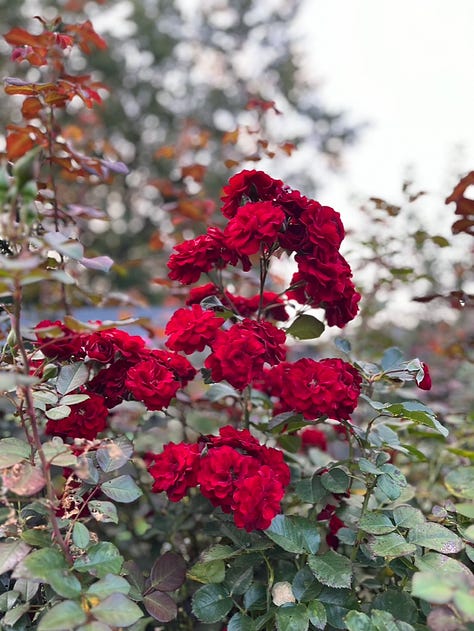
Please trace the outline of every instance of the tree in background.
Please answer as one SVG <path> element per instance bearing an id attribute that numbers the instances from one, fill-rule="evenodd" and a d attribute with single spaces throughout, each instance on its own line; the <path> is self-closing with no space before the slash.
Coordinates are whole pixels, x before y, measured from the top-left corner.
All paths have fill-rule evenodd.
<path id="1" fill-rule="evenodd" d="M 62 3 L 24 2 L 20 13 L 29 16 L 61 10 L 67 20 L 69 12 L 84 10 L 107 36 L 109 52 L 94 51 L 92 58 L 97 77 L 111 92 L 98 114 L 87 111 L 71 127 L 70 132 L 84 148 L 122 159 L 131 170 L 124 185 L 117 182 L 110 191 L 100 187 L 87 194 L 84 204 L 101 209 L 107 205 L 110 223 L 96 222 L 93 244 L 99 251 L 105 244 L 116 262 L 114 283 L 122 288 L 135 288 L 151 296 L 144 280 L 154 274 L 155 257 L 145 266 L 138 262 L 144 255 L 144 233 L 152 236 L 148 246 L 158 255 L 162 247 L 168 250 L 175 239 L 182 240 L 184 231 L 204 232 L 217 200 L 222 182 L 237 168 L 252 167 L 264 158 L 290 154 L 295 144 L 308 146 L 310 159 L 322 167 L 303 174 L 298 166 L 291 183 L 314 189 L 325 165 L 335 166 L 345 145 L 355 139 L 355 131 L 347 125 L 340 113 L 330 111 L 319 101 L 317 88 L 308 78 L 302 67 L 301 44 L 291 28 L 293 19 L 301 7 L 301 0 L 280 1 L 268 6 L 254 0 L 190 2 L 167 0 L 86 3 L 82 0 L 70 0 Z M 9 23 L 18 25 L 18 3 L 3 2 L 2 12 L 5 31 Z M 83 55 L 74 53 L 70 64 L 79 72 L 84 66 Z"/>

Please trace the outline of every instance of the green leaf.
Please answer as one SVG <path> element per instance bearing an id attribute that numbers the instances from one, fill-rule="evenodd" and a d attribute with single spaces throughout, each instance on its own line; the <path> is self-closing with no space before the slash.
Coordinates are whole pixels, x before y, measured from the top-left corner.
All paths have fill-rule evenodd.
<path id="1" fill-rule="evenodd" d="M 381 362 L 381 366 L 384 372 L 397 368 L 403 361 L 403 354 L 399 349 L 395 347 L 391 347 L 386 350 L 383 355 Z"/>
<path id="2" fill-rule="evenodd" d="M 26 602 L 25 604 L 21 604 L 9 610 L 5 615 L 1 621 L 8 627 L 13 626 L 19 621 L 22 616 L 30 610 L 31 604 Z"/>
<path id="3" fill-rule="evenodd" d="M 252 553 L 232 560 L 226 574 L 226 579 L 225 584 L 231 596 L 234 595 L 243 595 L 250 587 L 254 578 L 254 566 L 259 564 L 261 562 L 261 558 L 258 554 Z"/>
<path id="4" fill-rule="evenodd" d="M 85 556 L 77 558 L 73 566 L 78 572 L 86 572 L 103 579 L 108 573 L 118 574 L 122 566 L 123 558 L 116 547 L 111 542 L 101 542 L 90 547 Z"/>
<path id="5" fill-rule="evenodd" d="M 301 340 L 315 339 L 321 336 L 325 329 L 324 324 L 319 320 L 313 316 L 305 314 L 302 314 L 296 318 L 290 326 L 286 329 L 286 333 Z"/>
<path id="6" fill-rule="evenodd" d="M 96 521 L 103 523 L 113 523 L 118 524 L 118 517 L 117 510 L 114 504 L 110 502 L 106 501 L 90 500 L 88 504 L 89 511 Z"/>
<path id="7" fill-rule="evenodd" d="M 250 618 L 244 614 L 238 612 L 232 616 L 227 625 L 227 631 L 255 631 L 256 627 L 254 621 Z"/>
<path id="8" fill-rule="evenodd" d="M 71 450 L 71 446 L 64 444 L 63 440 L 59 437 L 53 437 L 51 440 L 43 444 L 43 451 L 47 461 L 57 466 L 66 467 L 72 467 L 76 465 L 78 460 L 77 456 L 74 455 Z M 38 465 L 40 462 L 39 454 L 35 454 L 35 461 Z"/>
<path id="9" fill-rule="evenodd" d="M 90 610 L 94 617 L 101 622 L 114 626 L 127 627 L 133 624 L 143 616 L 142 610 L 132 601 L 122 593 L 114 593 L 107 597 L 101 602 Z"/>
<path id="10" fill-rule="evenodd" d="M 21 373 L 1 371 L 0 374 L 0 392 L 6 392 L 14 390 L 19 386 L 36 385 L 40 380 L 36 377 L 21 374 Z"/>
<path id="11" fill-rule="evenodd" d="M 408 543 L 403 536 L 397 533 L 391 533 L 374 537 L 372 541 L 368 544 L 370 549 L 374 555 L 392 558 L 414 554 L 416 550 L 416 546 L 412 543 Z"/>
<path id="12" fill-rule="evenodd" d="M 456 587 L 448 578 L 451 575 L 445 575 L 441 580 L 438 574 L 430 572 L 418 572 L 413 575 L 412 586 L 412 595 L 431 603 L 442 604 L 450 602 Z"/>
<path id="13" fill-rule="evenodd" d="M 232 546 L 220 544 L 216 544 L 203 553 L 202 557 L 205 562 L 213 561 L 222 559 L 225 560 L 233 557 L 240 553 L 240 551 L 233 549 Z"/>
<path id="14" fill-rule="evenodd" d="M 103 443 L 96 452 L 97 462 L 102 470 L 107 473 L 118 469 L 128 462 L 133 453 L 133 446 L 126 438 L 113 440 L 113 442 Z"/>
<path id="15" fill-rule="evenodd" d="M 48 582 L 51 572 L 58 570 L 67 570 L 67 564 L 63 555 L 55 548 L 45 548 L 43 549 L 34 551 L 23 561 L 23 565 L 28 571 L 28 575 L 23 578 L 34 578 Z"/>
<path id="16" fill-rule="evenodd" d="M 445 484 L 449 492 L 455 496 L 464 499 L 474 500 L 474 466 L 465 467 L 465 466 L 453 470 L 448 473 L 445 479 Z"/>
<path id="17" fill-rule="evenodd" d="M 69 416 L 71 412 L 71 408 L 66 405 L 61 405 L 50 409 L 45 412 L 46 417 L 52 420 L 60 420 Z"/>
<path id="18" fill-rule="evenodd" d="M 337 348 L 342 352 L 346 354 L 350 354 L 351 350 L 351 346 L 350 342 L 346 339 L 342 338 L 336 338 L 334 342 Z"/>
<path id="19" fill-rule="evenodd" d="M 0 543 L 0 575 L 5 573 L 15 568 L 28 554 L 31 549 L 29 545 L 20 540 L 16 540 L 8 543 Z"/>
<path id="20" fill-rule="evenodd" d="M 446 554 L 454 554 L 460 551 L 464 548 L 464 544 L 459 536 L 440 524 L 427 522 L 423 524 L 410 529 L 407 540 L 411 543 Z"/>
<path id="21" fill-rule="evenodd" d="M 101 600 L 102 600 L 115 593 L 120 593 L 128 596 L 130 589 L 130 585 L 127 580 L 120 576 L 113 574 L 107 574 L 104 578 L 100 579 L 88 587 L 86 594 L 91 596 L 95 596 Z"/>
<path id="22" fill-rule="evenodd" d="M 64 395 L 75 390 L 84 384 L 88 380 L 89 374 L 88 367 L 82 362 L 77 362 L 72 364 L 66 365 L 61 368 L 57 379 L 56 387 L 58 392 L 62 395 Z"/>
<path id="23" fill-rule="evenodd" d="M 9 467 L 29 458 L 31 454 L 31 447 L 27 442 L 13 437 L 9 437 L 0 440 L 0 468 L 4 468 Z"/>
<path id="24" fill-rule="evenodd" d="M 62 405 L 70 406 L 73 405 L 83 402 L 89 399 L 91 397 L 87 394 L 69 394 L 61 398 L 60 403 Z"/>
<path id="25" fill-rule="evenodd" d="M 394 531 L 396 527 L 386 513 L 368 511 L 362 515 L 359 525 L 359 528 L 370 534 L 380 535 L 381 534 L 386 534 Z"/>
<path id="26" fill-rule="evenodd" d="M 104 494 L 115 501 L 123 503 L 130 503 L 134 501 L 143 494 L 140 488 L 136 484 L 130 475 L 122 475 L 102 483 L 101 489 Z"/>
<path id="27" fill-rule="evenodd" d="M 447 437 L 449 432 L 437 419 L 433 411 L 427 406 L 417 401 L 408 401 L 401 403 L 391 404 L 383 409 L 396 417 L 405 418 L 419 424 L 429 427 L 435 430 L 443 436 Z"/>
<path id="28" fill-rule="evenodd" d="M 406 592 L 395 589 L 387 589 L 387 590 L 376 595 L 372 604 L 372 609 L 375 609 L 385 611 L 393 615 L 395 619 L 410 623 L 416 623 L 418 618 L 418 607 L 414 601 Z"/>
<path id="29" fill-rule="evenodd" d="M 153 565 L 150 574 L 150 582 L 155 589 L 166 592 L 173 591 L 179 588 L 184 583 L 186 572 L 186 564 L 182 556 L 171 552 L 166 552 L 157 559 Z"/>
<path id="30" fill-rule="evenodd" d="M 169 595 L 169 594 L 156 590 L 144 596 L 143 603 L 148 613 L 160 622 L 168 622 L 174 619 L 177 615 L 177 605 Z"/>
<path id="31" fill-rule="evenodd" d="M 229 595 L 229 592 L 222 585 L 210 584 L 202 587 L 197 590 L 193 596 L 192 601 L 192 609 L 193 613 L 201 622 L 210 623 L 214 623 L 223 620 L 233 606 L 233 602 Z"/>
<path id="32" fill-rule="evenodd" d="M 309 614 L 305 605 L 301 604 L 286 604 L 278 608 L 275 615 L 276 627 L 278 631 L 306 631 L 309 627 Z"/>
<path id="33" fill-rule="evenodd" d="M 305 478 L 295 483 L 295 491 L 298 498 L 307 503 L 315 504 L 323 498 L 328 495 L 328 491 L 323 487 L 320 474 L 315 474 L 310 478 Z"/>
<path id="34" fill-rule="evenodd" d="M 87 618 L 86 614 L 81 607 L 78 602 L 70 600 L 66 600 L 51 608 L 41 619 L 38 626 L 38 631 L 63 631 L 76 628 L 79 625 L 85 622 Z"/>
<path id="35" fill-rule="evenodd" d="M 326 610 L 324 604 L 317 600 L 313 600 L 307 605 L 309 617 L 311 624 L 317 629 L 326 629 L 327 621 L 327 617 Z"/>
<path id="36" fill-rule="evenodd" d="M 307 553 L 314 554 L 318 551 L 320 543 L 320 536 L 318 528 L 306 518 L 295 516 L 287 516 L 280 514 L 275 516 L 269 528 L 264 531 L 267 536 L 278 545 L 288 552 L 295 553 Z"/>
<path id="37" fill-rule="evenodd" d="M 239 400 L 241 395 L 238 391 L 234 389 L 231 385 L 224 383 L 215 383 L 210 386 L 205 395 L 206 399 L 212 402 L 216 402 L 221 400 L 227 397 L 231 397 Z"/>
<path id="38" fill-rule="evenodd" d="M 313 573 L 322 584 L 330 587 L 339 588 L 348 588 L 351 586 L 352 572 L 352 566 L 350 560 L 346 557 L 337 553 L 332 550 L 330 550 L 319 556 L 308 556 L 308 564 Z"/>
<path id="39" fill-rule="evenodd" d="M 420 571 L 437 573 L 440 578 L 444 574 L 459 574 L 464 576 L 464 580 L 468 583 L 473 581 L 474 576 L 468 567 L 458 560 L 448 556 L 434 552 L 429 552 L 424 555 L 415 559 L 415 565 Z"/>
<path id="40" fill-rule="evenodd" d="M 393 511 L 393 518 L 396 525 L 400 528 L 411 528 L 425 523 L 425 518 L 422 512 L 418 509 L 414 507 L 407 505 L 401 505 L 396 507 Z"/>
<path id="41" fill-rule="evenodd" d="M 321 482 L 324 488 L 332 493 L 342 493 L 346 492 L 349 487 L 350 483 L 349 477 L 345 471 L 341 468 L 335 467 L 326 472 L 321 475 Z"/>
<path id="42" fill-rule="evenodd" d="M 72 538 L 74 545 L 81 549 L 85 550 L 89 544 L 90 540 L 90 534 L 86 526 L 80 522 L 75 522 L 72 533 Z"/>
<path id="43" fill-rule="evenodd" d="M 458 591 L 454 593 L 453 600 L 454 604 L 465 620 L 474 621 L 474 599 L 472 593 L 462 591 Z"/>
<path id="44" fill-rule="evenodd" d="M 359 467 L 362 472 L 369 473 L 375 475 L 379 475 L 383 473 L 380 469 L 371 462 L 368 460 L 364 458 L 360 458 L 359 461 Z"/>
<path id="45" fill-rule="evenodd" d="M 203 583 L 222 583 L 225 579 L 225 564 L 223 560 L 214 560 L 216 561 L 200 562 L 195 564 L 187 573 L 188 578 L 195 581 Z"/>
<path id="46" fill-rule="evenodd" d="M 266 610 L 267 606 L 267 600 L 266 602 L 267 593 L 265 588 L 263 585 L 254 583 L 249 588 L 244 595 L 244 606 L 246 610 L 251 611 L 259 611 Z"/>
<path id="47" fill-rule="evenodd" d="M 293 580 L 292 589 L 296 599 L 301 602 L 308 602 L 316 599 L 322 589 L 322 585 L 318 582 L 308 566 L 306 564 L 302 569 L 297 572 Z"/>
<path id="48" fill-rule="evenodd" d="M 365 613 L 357 611 L 352 610 L 346 615 L 344 619 L 346 623 L 348 631 L 374 631 L 370 618 Z"/>
<path id="49" fill-rule="evenodd" d="M 393 501 L 399 498 L 401 494 L 401 488 L 399 484 L 393 480 L 393 478 L 387 474 L 381 474 L 377 479 L 376 488 L 384 494 L 388 499 L 388 500 Z"/>
<path id="50" fill-rule="evenodd" d="M 470 502 L 466 502 L 462 503 L 455 504 L 455 508 L 457 513 L 469 518 L 470 519 L 474 519 L 474 503 Z"/>

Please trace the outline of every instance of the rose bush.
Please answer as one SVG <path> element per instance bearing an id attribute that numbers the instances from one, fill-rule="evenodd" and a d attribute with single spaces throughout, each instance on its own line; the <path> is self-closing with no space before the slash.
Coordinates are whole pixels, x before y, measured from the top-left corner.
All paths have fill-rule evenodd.
<path id="1" fill-rule="evenodd" d="M 74 135 L 60 127 L 61 111 L 79 100 L 90 109 L 105 89 L 87 75 L 75 76 L 66 66 L 72 47 L 87 55 L 93 46 L 106 47 L 89 22 L 64 25 L 59 18 L 42 24 L 40 35 L 16 27 L 4 37 L 13 47 L 13 61 L 36 67 L 29 79 L 7 78 L 6 93 L 22 97 L 23 125 L 9 125 L 6 151 L 11 167 L 0 172 L 2 271 L 0 286 L 6 315 L 0 384 L 5 400 L 4 436 L 0 441 L 3 509 L 0 513 L 0 611 L 5 629 L 104 631 L 120 628 L 229 629 L 233 631 L 335 629 L 462 629 L 472 627 L 473 549 L 472 467 L 457 468 L 454 457 L 470 458 L 466 446 L 453 446 L 449 458 L 432 471 L 429 454 L 437 454 L 449 431 L 416 393 L 432 388 L 429 366 L 417 358 L 409 361 L 395 347 L 385 350 L 377 363 L 353 357 L 348 339 L 335 340 L 340 357 L 320 358 L 313 343 L 328 326 L 343 328 L 356 317 L 361 296 L 353 284 L 351 267 L 340 251 L 345 234 L 340 214 L 258 169 L 243 169 L 224 184 L 220 212 L 200 233 L 173 245 L 164 286 L 184 299 L 153 340 L 118 327 L 143 324 L 153 334 L 157 328 L 138 319 L 81 322 L 70 313 L 80 296 L 97 305 L 97 296 L 81 286 L 81 269 L 107 273 L 113 262 L 107 257 L 89 256 L 80 241 L 94 212 L 84 205 L 77 223 L 70 197 L 76 183 L 81 190 L 127 171 L 122 163 L 84 154 L 74 146 Z M 26 327 L 22 310 L 30 288 L 41 283 L 59 288 L 57 310 L 64 314 Z M 439 505 L 429 504 L 416 491 L 418 471 L 429 473 Z M 287 260 L 293 271 L 288 284 L 273 273 L 276 260 Z M 29 80 L 45 70 L 48 81 Z"/>

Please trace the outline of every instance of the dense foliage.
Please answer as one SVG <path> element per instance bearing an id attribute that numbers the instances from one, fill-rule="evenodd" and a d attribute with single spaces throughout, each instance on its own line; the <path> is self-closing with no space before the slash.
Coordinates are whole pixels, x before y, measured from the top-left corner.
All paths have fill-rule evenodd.
<path id="1" fill-rule="evenodd" d="M 304 631 L 308 629 L 395 630 L 473 628 L 474 495 L 470 417 L 445 415 L 446 423 L 421 399 L 433 386 L 429 366 L 422 358 L 407 359 L 400 350 L 364 348 L 356 357 L 347 338 L 336 338 L 337 357 L 321 357 L 313 342 L 329 328 L 342 329 L 358 316 L 361 294 L 355 287 L 350 265 L 340 250 L 346 233 L 338 213 L 261 170 L 244 168 L 224 182 L 218 211 L 199 217 L 205 228 L 184 232 L 168 258 L 167 269 L 155 270 L 156 282 L 183 299 L 165 321 L 152 323 L 132 318 L 81 321 L 71 313 L 81 299 L 96 305 L 100 279 L 114 264 L 109 255 L 89 251 L 84 245 L 98 211 L 84 203 L 84 195 L 95 185 L 103 186 L 128 173 L 125 163 L 79 150 L 70 123 L 63 127 L 64 113 L 73 116 L 101 101 L 103 86 L 88 74 L 75 75 L 69 64 L 76 46 L 84 55 L 107 46 L 89 21 L 74 23 L 39 18 L 41 33 L 14 26 L 5 36 L 15 63 L 36 69 L 35 78 L 6 78 L 6 94 L 22 97 L 22 120 L 8 125 L 5 161 L 0 175 L 1 221 L 1 281 L 4 332 L 0 386 L 4 401 L 0 447 L 2 490 L 0 560 L 2 625 L 7 629 L 103 631 L 146 628 Z M 25 301 L 41 295 L 56 315 L 33 322 L 25 316 Z M 276 106 L 262 99 L 252 105 L 264 110 Z"/>

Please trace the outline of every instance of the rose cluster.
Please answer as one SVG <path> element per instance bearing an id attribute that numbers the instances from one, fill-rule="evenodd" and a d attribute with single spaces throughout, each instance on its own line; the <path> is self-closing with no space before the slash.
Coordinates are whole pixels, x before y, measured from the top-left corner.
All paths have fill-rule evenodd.
<path id="1" fill-rule="evenodd" d="M 86 394 L 88 399 L 71 406 L 71 413 L 65 418 L 57 420 L 47 420 L 46 433 L 64 437 L 93 439 L 106 428 L 109 410 L 123 401 L 132 399 L 143 402 L 149 410 L 161 410 L 169 405 L 178 390 L 194 378 L 196 371 L 187 359 L 175 352 L 148 348 L 143 339 L 115 328 L 100 330 L 88 333 L 74 331 L 59 321 L 44 320 L 36 326 L 37 347 L 47 359 L 61 361 L 84 361 L 89 369 L 89 379 L 71 394 Z"/>
<path id="2" fill-rule="evenodd" d="M 338 358 L 325 359 L 318 361 L 308 358 L 303 358 L 293 363 L 287 362 L 282 362 L 264 372 L 264 377 L 256 387 L 278 400 L 274 411 L 282 412 L 293 411 L 302 414 L 305 419 L 310 420 L 326 417 L 337 420 L 347 420 L 356 407 L 361 388 L 362 380 L 361 375 L 352 365 Z"/>
<path id="3" fill-rule="evenodd" d="M 255 170 L 244 170 L 231 178 L 224 190 L 222 213 L 229 220 L 223 231 L 211 226 L 205 234 L 179 244 L 168 261 L 169 277 L 184 284 L 190 284 L 198 281 L 202 273 L 240 263 L 244 271 L 250 270 L 249 256 L 259 253 L 267 257 L 282 251 L 294 256 L 298 267 L 286 292 L 286 298 L 305 305 L 324 308 L 328 325 L 342 327 L 357 315 L 360 296 L 354 288 L 350 266 L 338 250 L 345 234 L 339 214 L 331 208 L 320 204 L 285 186 L 282 181 L 274 179 L 264 172 Z M 198 289 L 200 296 L 222 293 L 223 302 L 229 304 L 239 315 L 248 316 L 246 300 L 241 305 L 240 300 L 208 284 Z M 257 308 L 267 307 L 270 313 L 272 306 L 258 303 Z M 280 309 L 278 318 L 285 312 Z"/>
<path id="4" fill-rule="evenodd" d="M 280 503 L 290 480 L 290 471 L 283 458 L 282 452 L 276 449 L 263 446 L 246 430 L 237 430 L 229 425 L 220 429 L 219 436 L 203 436 L 197 444 L 182 443 L 165 445 L 162 453 L 151 456 L 152 461 L 148 469 L 154 480 L 152 491 L 157 492 L 166 492 L 170 500 L 176 502 L 182 499 L 190 488 L 199 486 L 201 492 L 214 506 L 219 507 L 226 513 L 232 513 L 236 526 L 249 531 L 268 528 L 274 516 L 280 512 Z"/>

